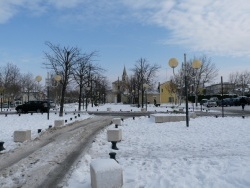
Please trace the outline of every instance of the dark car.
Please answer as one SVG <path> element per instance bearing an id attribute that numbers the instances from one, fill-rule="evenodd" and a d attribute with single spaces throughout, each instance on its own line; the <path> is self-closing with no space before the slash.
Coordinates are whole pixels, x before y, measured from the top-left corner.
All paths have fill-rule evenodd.
<path id="1" fill-rule="evenodd" d="M 221 105 L 226 106 L 233 106 L 234 104 L 234 103 L 233 99 L 229 98 L 225 98 L 225 99 L 220 100 L 217 102 L 218 106 L 223 106 Z"/>
<path id="2" fill-rule="evenodd" d="M 37 112 L 39 113 L 42 112 L 48 112 L 49 108 L 47 104 L 48 104 L 47 101 L 30 101 L 28 102 L 27 102 L 21 105 L 19 105 L 15 108 L 18 113 Z"/>
<path id="3" fill-rule="evenodd" d="M 236 98 L 232 98 L 233 102 L 233 105 L 236 106 L 240 106 L 241 105 L 240 98 L 238 97 Z"/>

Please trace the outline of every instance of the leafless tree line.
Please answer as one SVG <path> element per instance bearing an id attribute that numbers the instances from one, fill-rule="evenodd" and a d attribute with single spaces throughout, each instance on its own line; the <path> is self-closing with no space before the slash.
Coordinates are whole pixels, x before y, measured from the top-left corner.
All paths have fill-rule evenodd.
<path id="1" fill-rule="evenodd" d="M 233 87 L 232 88 L 233 91 L 230 92 L 235 93 L 236 93 L 240 95 L 243 94 L 243 96 L 245 92 L 249 92 L 250 76 L 250 72 L 246 70 L 246 71 L 239 72 L 237 71 L 238 72 L 233 72 L 229 74 L 229 83 L 231 83 Z"/>
<path id="2" fill-rule="evenodd" d="M 83 98 L 87 99 L 88 96 L 90 101 L 96 100 L 100 100 L 100 95 L 106 94 L 109 85 L 107 79 L 103 74 L 104 70 L 101 66 L 97 64 L 96 59 L 98 53 L 94 51 L 90 53 L 82 53 L 80 49 L 76 47 L 62 47 L 59 45 L 55 45 L 49 42 L 44 43 L 49 47 L 49 52 L 44 52 L 45 58 L 46 60 L 43 64 L 50 74 L 51 76 L 49 82 L 54 81 L 52 77 L 59 74 L 61 78 L 57 87 L 51 87 L 49 88 L 51 95 L 56 92 L 59 94 L 60 102 L 60 115 L 64 114 L 63 113 L 63 108 L 66 94 L 76 93 L 78 98 L 79 104 L 78 110 L 81 110 L 81 105 Z M 21 99 L 24 92 L 28 94 L 28 101 L 29 99 L 29 93 L 39 91 L 45 94 L 47 91 L 47 87 L 42 87 L 37 81 L 32 73 L 21 74 L 19 67 L 11 63 L 7 63 L 6 65 L 0 68 L 0 94 L 5 96 L 12 97 L 12 99 Z M 95 95 L 95 99 L 91 97 Z M 87 87 L 89 89 L 87 92 Z M 96 95 L 97 92 L 99 96 Z"/>
<path id="3" fill-rule="evenodd" d="M 3 96 L 14 99 L 15 98 L 21 98 L 21 93 L 27 92 L 28 93 L 35 90 L 36 83 L 35 82 L 33 75 L 30 73 L 21 74 L 20 69 L 19 70 L 18 66 L 11 63 L 8 63 L 4 66 L 0 67 L 0 92 L 1 96 Z"/>
<path id="4" fill-rule="evenodd" d="M 96 59 L 97 53 L 96 51 L 89 53 L 82 53 L 80 49 L 76 47 L 62 47 L 59 45 L 55 45 L 47 41 L 46 44 L 49 48 L 51 52 L 45 52 L 45 57 L 47 61 L 43 63 L 47 69 L 52 70 L 55 75 L 60 75 L 61 79 L 59 82 L 61 87 L 60 110 L 59 115 L 62 116 L 63 114 L 63 110 L 65 99 L 65 95 L 67 88 L 74 86 L 78 91 L 79 105 L 78 109 L 80 112 L 83 95 L 85 93 L 86 104 L 88 96 L 91 100 L 93 106 L 93 100 L 99 100 L 101 94 L 106 95 L 106 91 L 108 86 L 108 82 L 105 76 L 102 74 L 105 70 L 101 66 L 96 63 Z"/>

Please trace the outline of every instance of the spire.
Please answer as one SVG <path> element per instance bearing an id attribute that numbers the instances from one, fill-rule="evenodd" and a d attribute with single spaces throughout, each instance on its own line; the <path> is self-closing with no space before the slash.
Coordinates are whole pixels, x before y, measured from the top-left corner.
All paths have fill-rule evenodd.
<path id="1" fill-rule="evenodd" d="M 122 81 L 123 81 L 127 82 L 128 80 L 128 76 L 126 71 L 125 64 L 124 67 L 122 77 Z"/>

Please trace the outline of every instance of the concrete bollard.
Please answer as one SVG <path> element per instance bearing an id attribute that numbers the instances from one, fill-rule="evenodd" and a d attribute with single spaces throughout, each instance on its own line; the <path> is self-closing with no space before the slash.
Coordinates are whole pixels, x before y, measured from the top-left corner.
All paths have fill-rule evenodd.
<path id="1" fill-rule="evenodd" d="M 111 142 L 112 143 L 112 147 L 111 148 L 115 150 L 119 150 L 118 149 L 116 145 L 116 143 L 122 140 L 122 130 L 120 129 L 111 129 L 107 130 L 107 138 L 108 142 Z"/>
<path id="2" fill-rule="evenodd" d="M 19 131 L 14 131 L 14 142 L 23 142 L 27 140 L 31 140 L 31 130 L 21 130 Z"/>
<path id="3" fill-rule="evenodd" d="M 121 188 L 123 185 L 123 173 L 122 168 L 115 160 L 109 159 L 95 159 L 97 160 L 93 160 L 90 165 L 91 185 L 92 188 L 112 188 L 110 187 L 117 188 Z"/>
<path id="4" fill-rule="evenodd" d="M 54 127 L 57 127 L 65 125 L 64 124 L 64 120 L 55 120 L 54 123 Z"/>
<path id="5" fill-rule="evenodd" d="M 114 124 L 118 124 L 116 125 L 121 126 L 121 118 L 113 118 L 113 120 L 112 120 Z"/>

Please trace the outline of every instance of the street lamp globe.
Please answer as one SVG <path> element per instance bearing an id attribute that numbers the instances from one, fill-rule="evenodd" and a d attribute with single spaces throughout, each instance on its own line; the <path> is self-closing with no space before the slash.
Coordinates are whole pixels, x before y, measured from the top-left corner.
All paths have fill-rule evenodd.
<path id="1" fill-rule="evenodd" d="M 149 85 L 145 83 L 144 82 L 143 87 L 144 89 L 148 89 L 149 87 Z"/>
<path id="2" fill-rule="evenodd" d="M 39 82 L 42 80 L 42 77 L 38 75 L 38 77 L 37 75 L 35 79 L 38 83 Z"/>
<path id="3" fill-rule="evenodd" d="M 192 64 L 192 68 L 197 69 L 198 69 L 202 66 L 202 62 L 199 60 L 194 60 Z"/>
<path id="4" fill-rule="evenodd" d="M 178 65 L 178 60 L 175 58 L 171 58 L 169 61 L 169 66 L 172 68 L 176 68 Z"/>
<path id="5" fill-rule="evenodd" d="M 61 80 L 61 76 L 59 75 L 55 75 L 54 78 L 54 80 L 58 82 L 59 81 Z"/>

